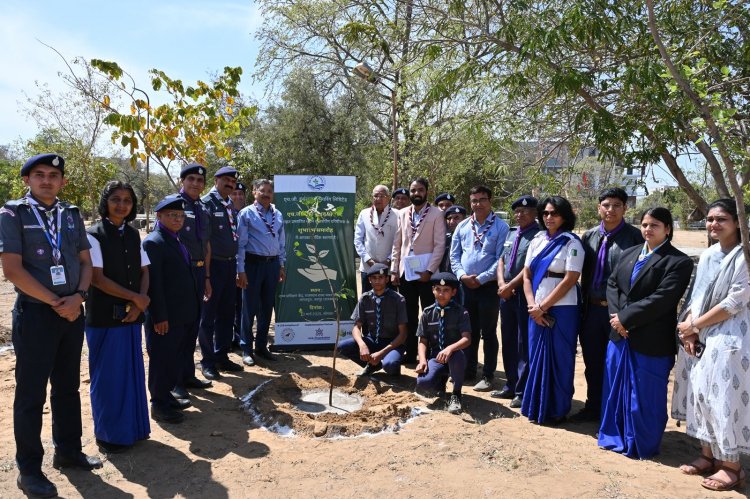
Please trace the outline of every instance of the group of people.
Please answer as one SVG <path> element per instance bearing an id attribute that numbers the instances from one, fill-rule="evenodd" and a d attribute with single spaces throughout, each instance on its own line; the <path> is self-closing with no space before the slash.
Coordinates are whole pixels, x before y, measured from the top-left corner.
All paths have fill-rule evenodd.
<path id="1" fill-rule="evenodd" d="M 417 389 L 444 396 L 449 378 L 454 390 L 446 400 L 448 412 L 460 413 L 463 382 L 478 379 L 473 389 L 506 399 L 533 423 L 555 425 L 567 420 L 572 405 L 576 347 L 581 343 L 587 389 L 585 406 L 569 420 L 598 423 L 598 446 L 642 460 L 657 455 L 668 418 L 668 378 L 678 356 L 672 404 L 672 417 L 687 421 L 687 432 L 701 441 L 701 455 L 680 468 L 685 474 L 710 474 L 701 484 L 711 490 L 729 490 L 745 483 L 738 455 L 750 453 L 750 413 L 747 409 L 750 359 L 750 286 L 740 238 L 737 206 L 733 199 L 721 199 L 709 205 L 705 228 L 715 244 L 702 254 L 691 292 L 685 295 L 693 270 L 693 260 L 671 245 L 675 225 L 668 209 L 658 206 L 642 212 L 638 228 L 625 222 L 628 194 L 621 188 L 606 189 L 598 198 L 599 224 L 579 236 L 574 233 L 577 218 L 569 201 L 557 195 L 540 200 L 524 195 L 511 204 L 517 226 L 510 228 L 492 210 L 492 191 L 481 185 L 469 190 L 470 213 L 446 192 L 428 203 L 428 180 L 416 177 L 407 189 L 396 189 L 391 205 L 387 186 L 379 185 L 373 189 L 373 204 L 360 212 L 355 230 L 355 247 L 360 257 L 364 293 L 352 317 L 355 323 L 351 338 L 341 342 L 341 352 L 364 367 L 362 376 L 384 369 L 387 374 L 399 375 L 402 363 L 416 363 Z M 497 329 L 499 315 L 505 383 L 499 390 L 493 386 L 499 348 Z M 480 341 L 485 355 L 480 378 L 477 372 Z M 684 308 L 678 321 L 678 307 L 684 297 Z"/>
<path id="2" fill-rule="evenodd" d="M 375 186 L 371 205 L 358 215 L 354 243 L 361 262 L 363 292 L 354 311 L 352 336 L 339 342 L 339 351 L 362 366 L 362 376 L 382 370 L 399 377 L 403 363 L 415 365 L 417 391 L 445 396 L 449 413 L 461 413 L 463 383 L 502 399 L 537 424 L 560 424 L 571 410 L 576 345 L 580 340 L 586 369 L 587 405 L 570 419 L 599 422 L 598 446 L 642 460 L 657 454 L 667 419 L 667 382 L 678 353 L 672 416 L 687 421 L 687 433 L 701 441 L 701 455 L 680 469 L 687 474 L 709 474 L 702 486 L 725 491 L 745 482 L 738 455 L 750 453 L 748 403 L 750 292 L 747 267 L 740 245 L 737 206 L 731 198 L 710 204 L 705 226 L 717 243 L 702 254 L 695 279 L 679 321 L 676 310 L 690 281 L 693 261 L 670 244 L 675 225 L 666 208 L 650 208 L 640 217 L 640 231 L 623 220 L 629 196 L 620 188 L 607 189 L 599 198 L 600 224 L 577 237 L 573 207 L 565 198 L 522 196 L 511 204 L 517 226 L 512 228 L 493 211 L 492 190 L 479 184 L 469 191 L 470 212 L 445 192 L 429 203 L 429 182 L 420 176 L 391 196 L 386 186 Z M 285 279 L 285 238 L 282 214 L 273 206 L 273 182 L 261 178 L 252 184 L 253 203 L 245 205 L 245 189 L 233 167 L 221 167 L 213 176 L 214 185 L 205 196 L 207 169 L 196 162 L 182 167 L 180 191 L 157 202 L 155 229 L 143 240 L 129 223 L 136 217 L 137 196 L 130 185 L 112 180 L 103 190 L 98 208 L 100 219 L 86 230 L 78 208 L 56 197 L 65 184 L 64 159 L 52 153 L 31 157 L 20 169 L 28 194 L 0 208 L 0 254 L 4 273 L 19 292 L 13 313 L 13 341 L 16 354 L 14 421 L 19 488 L 31 496 L 53 497 L 57 490 L 42 472 L 41 416 L 50 382 L 55 467 L 99 468 L 102 461 L 81 451 L 80 357 L 84 335 L 88 344 L 92 410 L 97 443 L 104 452 L 122 452 L 150 434 L 147 386 L 154 421 L 179 424 L 191 403 L 188 389 L 206 389 L 225 372 L 244 370 L 227 355 L 237 340 L 243 365 L 277 361 L 267 345 L 277 283 Z M 501 341 L 506 383 L 494 386 Z M 149 362 L 147 375 L 142 357 L 141 324 L 144 328 Z M 201 350 L 200 379 L 193 358 L 197 341 Z M 484 351 L 481 373 L 478 358 L 480 343 Z"/>

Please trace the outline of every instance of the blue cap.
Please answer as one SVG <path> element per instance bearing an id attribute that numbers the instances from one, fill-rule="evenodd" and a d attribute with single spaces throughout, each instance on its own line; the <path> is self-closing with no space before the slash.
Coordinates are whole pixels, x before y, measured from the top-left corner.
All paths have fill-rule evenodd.
<path id="1" fill-rule="evenodd" d="M 33 156 L 26 161 L 22 167 L 20 173 L 21 176 L 28 176 L 33 167 L 39 165 L 44 165 L 51 166 L 58 169 L 64 176 L 64 166 L 65 162 L 63 158 L 56 154 L 46 153 Z"/>
<path id="2" fill-rule="evenodd" d="M 433 286 L 438 285 L 445 285 L 457 288 L 459 284 L 457 277 L 451 272 L 439 272 L 432 275 L 430 282 Z"/>
<path id="3" fill-rule="evenodd" d="M 236 185 L 235 190 L 240 190 L 244 192 L 248 191 L 247 190 L 247 186 L 243 183 L 241 182 L 237 182 Z"/>
<path id="4" fill-rule="evenodd" d="M 456 199 L 454 195 L 445 192 L 443 193 L 438 194 L 434 201 L 435 205 L 442 201 L 450 201 L 451 203 L 455 203 Z"/>
<path id="5" fill-rule="evenodd" d="M 395 196 L 400 194 L 405 195 L 408 197 L 409 195 L 409 193 L 407 189 L 402 187 L 403 188 L 399 188 L 395 189 L 392 196 L 395 197 Z"/>
<path id="6" fill-rule="evenodd" d="M 198 163 L 190 163 L 182 167 L 180 174 L 180 179 L 184 179 L 188 175 L 192 174 L 196 174 L 201 175 L 205 177 L 206 175 L 206 167 Z"/>
<path id="7" fill-rule="evenodd" d="M 512 203 L 511 209 L 515 210 L 515 209 L 520 207 L 525 208 L 536 208 L 538 204 L 538 200 L 534 197 L 529 195 L 522 196 Z"/>
<path id="8" fill-rule="evenodd" d="M 238 173 L 236 169 L 232 167 L 228 166 L 226 166 L 217 170 L 215 174 L 214 173 L 214 178 L 217 178 L 223 176 L 230 176 L 236 179 L 238 177 Z"/>
<path id="9" fill-rule="evenodd" d="M 185 206 L 185 202 L 183 198 L 178 194 L 172 194 L 167 196 L 157 203 L 154 209 L 155 212 L 157 212 L 168 209 L 179 210 L 184 210 Z"/>
<path id="10" fill-rule="evenodd" d="M 463 207 L 459 205 L 453 205 L 445 210 L 444 215 L 446 218 L 450 215 L 455 214 L 462 214 L 460 215 L 466 216 L 467 214 L 467 210 Z"/>
<path id="11" fill-rule="evenodd" d="M 389 268 L 387 265 L 380 263 L 374 263 L 367 272 L 367 276 L 378 275 L 389 275 Z"/>

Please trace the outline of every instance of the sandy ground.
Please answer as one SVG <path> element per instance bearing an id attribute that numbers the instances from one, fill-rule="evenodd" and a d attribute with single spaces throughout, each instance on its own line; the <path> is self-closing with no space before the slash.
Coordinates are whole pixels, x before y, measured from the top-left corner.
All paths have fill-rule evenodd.
<path id="1" fill-rule="evenodd" d="M 268 379 L 282 378 L 279 384 L 294 391 L 310 387 L 328 377 L 331 358 L 329 353 L 282 353 L 280 361 L 270 366 L 256 366 L 236 375 L 228 375 L 209 390 L 196 393 L 184 423 L 176 426 L 152 424 L 151 439 L 139 443 L 130 452 L 109 457 L 102 468 L 93 472 L 69 471 L 59 472 L 51 467 L 50 408 L 45 408 L 43 439 L 46 451 L 44 469 L 63 497 L 111 498 L 146 497 L 407 497 L 705 497 L 712 494 L 700 487 L 699 478 L 682 475 L 676 467 L 697 452 L 697 444 L 670 420 L 663 441 L 661 455 L 649 461 L 634 461 L 596 447 L 595 424 L 564 424 L 557 428 L 532 425 L 504 400 L 499 402 L 469 388 L 464 391 L 465 413 L 457 417 L 438 410 L 424 413 L 391 431 L 355 438 L 314 438 L 315 424 L 299 426 L 297 437 L 282 436 L 259 427 L 257 417 L 243 409 L 241 399 Z M 394 385 L 385 378 L 357 382 L 353 376 L 359 367 L 341 360 L 337 383 L 345 387 L 355 386 L 368 399 L 368 412 L 359 418 L 362 428 L 379 413 L 393 418 L 405 406 L 428 405 L 410 395 L 415 381 L 411 369 Z M 15 359 L 12 350 L 0 354 L 0 480 L 0 498 L 17 497 L 12 418 Z M 85 347 L 81 365 L 84 451 L 96 455 L 88 392 L 89 382 Z M 278 397 L 285 389 L 259 390 L 249 404 L 266 416 L 289 409 L 287 401 Z M 8 282 L 0 282 L 0 325 L 7 336 L 14 293 Z M 572 411 L 582 408 L 585 387 L 580 353 L 576 365 L 576 393 Z M 678 246 L 705 247 L 703 232 L 680 233 L 676 239 Z M 725 494 L 721 497 L 745 497 L 750 488 Z M 499 387 L 503 377 L 501 364 L 496 378 Z M 327 425 L 341 423 L 331 417 Z"/>

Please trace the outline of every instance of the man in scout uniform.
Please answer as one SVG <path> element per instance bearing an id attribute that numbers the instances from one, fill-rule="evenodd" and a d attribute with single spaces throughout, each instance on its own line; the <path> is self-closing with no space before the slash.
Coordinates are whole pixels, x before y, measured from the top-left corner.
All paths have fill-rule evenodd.
<path id="1" fill-rule="evenodd" d="M 505 241 L 504 249 L 497 267 L 498 291 L 500 298 L 500 321 L 503 365 L 506 377 L 506 385 L 501 389 L 490 393 L 491 397 L 512 399 L 509 407 L 516 408 L 521 407 L 528 371 L 528 309 L 523 287 L 523 269 L 529 244 L 540 229 L 536 219 L 538 199 L 526 195 L 518 198 L 511 206 L 518 226 L 511 229 Z"/>
<path id="2" fill-rule="evenodd" d="M 185 418 L 179 410 L 191 406 L 190 401 L 184 398 L 176 398 L 170 392 L 183 374 L 180 366 L 183 360 L 177 354 L 199 319 L 202 294 L 191 270 L 190 253 L 178 234 L 185 221 L 184 200 L 178 193 L 163 198 L 155 207 L 157 218 L 156 229 L 145 238 L 142 245 L 150 260 L 149 273 L 149 291 L 150 303 L 146 313 L 145 329 L 147 350 L 149 356 L 148 385 L 151 397 L 153 419 L 160 422 L 179 423 Z"/>
<path id="3" fill-rule="evenodd" d="M 277 284 L 285 279 L 285 237 L 282 214 L 272 203 L 274 191 L 273 184 L 269 179 L 255 180 L 253 187 L 254 203 L 243 208 L 238 217 L 237 283 L 243 290 L 243 313 L 240 344 L 243 351 L 243 364 L 253 366 L 257 357 L 271 362 L 277 360 L 268 349 L 268 335 L 272 312 L 274 307 Z M 256 335 L 253 335 L 252 326 L 257 317 Z"/>
<path id="4" fill-rule="evenodd" d="M 447 407 L 448 413 L 457 414 L 462 411 L 461 394 L 466 368 L 466 357 L 463 350 L 471 344 L 471 327 L 468 312 L 454 300 L 460 282 L 452 273 L 440 272 L 432 276 L 431 283 L 436 302 L 425 309 L 421 315 L 417 331 L 419 339 L 417 374 L 417 391 L 423 393 L 438 392 L 439 397 L 444 393 L 448 376 L 452 377 L 453 389 Z"/>
<path id="5" fill-rule="evenodd" d="M 408 207 L 411 203 L 408 189 L 402 187 L 394 190 L 392 197 L 392 208 L 398 210 Z"/>
<path id="6" fill-rule="evenodd" d="M 449 193 L 444 192 L 439 194 L 435 199 L 434 203 L 440 210 L 445 212 L 446 210 L 455 204 L 456 200 L 455 196 Z"/>
<path id="7" fill-rule="evenodd" d="M 221 378 L 219 371 L 243 371 L 242 366 L 229 360 L 228 356 L 231 346 L 235 311 L 236 285 L 237 225 L 237 212 L 230 197 L 235 190 L 238 173 L 233 167 L 222 167 L 214 175 L 214 186 L 202 200 L 209 216 L 210 222 L 211 273 L 208 280 L 211 287 L 211 296 L 203 306 L 199 332 L 199 341 L 202 353 L 201 363 L 203 376 L 210 380 L 217 380 Z"/>
<path id="8" fill-rule="evenodd" d="M 79 389 L 81 352 L 84 332 L 84 318 L 81 305 L 86 298 L 92 275 L 89 245 L 78 208 L 56 198 L 65 183 L 63 158 L 54 154 L 43 154 L 29 158 L 21 169 L 21 178 L 30 191 L 23 198 L 7 202 L 0 212 L 0 256 L 5 277 L 13 284 L 18 294 L 13 313 L 13 343 L 16 356 L 15 378 L 16 385 L 13 409 L 17 464 L 20 472 L 16 485 L 27 495 L 52 498 L 58 494 L 56 488 L 41 471 L 44 452 L 40 436 L 48 381 L 51 385 L 52 438 L 55 449 L 53 468 L 76 467 L 90 470 L 102 466 L 100 459 L 83 455 L 81 443 L 82 429 Z"/>
<path id="9" fill-rule="evenodd" d="M 362 289 L 363 293 L 371 289 L 367 273 L 372 265 L 377 263 L 391 265 L 393 241 L 395 233 L 398 229 L 397 212 L 389 206 L 390 198 L 388 188 L 384 185 L 376 185 L 372 192 L 372 206 L 363 209 L 359 214 L 354 231 L 354 243 L 355 249 L 360 258 L 360 269 Z"/>
<path id="10" fill-rule="evenodd" d="M 439 268 L 441 272 L 451 272 L 450 255 L 450 251 L 453 234 L 458 225 L 466 218 L 467 212 L 465 208 L 459 205 L 454 205 L 447 208 L 444 212 L 446 227 L 446 247 L 444 253 L 444 255 Z"/>
<path id="11" fill-rule="evenodd" d="M 470 202 L 473 214 L 458 225 L 452 239 L 451 250 L 451 264 L 453 272 L 460 281 L 463 295 L 463 304 L 470 316 L 472 329 L 472 342 L 467 352 L 467 370 L 466 379 L 471 380 L 476 377 L 478 362 L 478 351 L 480 338 L 483 344 L 484 362 L 482 372 L 482 378 L 473 388 L 477 391 L 489 391 L 494 377 L 499 349 L 497 326 L 499 307 L 497 293 L 498 287 L 496 273 L 497 266 L 509 228 L 505 222 L 495 215 L 492 209 L 492 192 L 488 187 L 480 185 L 470 189 Z"/>
<path id="12" fill-rule="evenodd" d="M 381 369 L 390 375 L 400 376 L 403 349 L 402 345 L 406 339 L 407 331 L 407 317 L 404 297 L 387 287 L 389 276 L 389 267 L 380 263 L 374 263 L 367 272 L 372 289 L 362 294 L 352 314 L 352 319 L 355 323 L 352 329 L 352 336 L 339 342 L 339 352 L 364 368 L 358 375 L 369 375 Z"/>
<path id="13" fill-rule="evenodd" d="M 233 330 L 232 350 L 240 350 L 240 337 L 241 327 L 242 305 L 242 288 L 236 285 L 235 310 L 235 314 Z M 237 215 L 246 205 L 246 200 L 247 186 L 243 182 L 237 181 L 235 189 L 230 196 L 232 200 L 233 206 Z"/>
<path id="14" fill-rule="evenodd" d="M 201 201 L 200 197 L 205 187 L 206 167 L 197 163 L 191 163 L 184 166 L 181 171 L 180 176 L 182 186 L 178 194 L 185 202 L 184 214 L 185 218 L 179 233 L 180 242 L 188 249 L 192 272 L 203 300 L 207 300 L 211 295 L 210 270 L 211 253 L 210 238 L 210 221 L 208 213 Z M 198 318 L 192 326 L 188 328 L 184 343 L 179 348 L 178 368 L 181 372 L 173 391 L 175 396 L 180 399 L 188 399 L 189 395 L 186 388 L 204 389 L 212 385 L 211 381 L 202 380 L 196 377 L 194 356 L 200 321 L 200 312 Z"/>

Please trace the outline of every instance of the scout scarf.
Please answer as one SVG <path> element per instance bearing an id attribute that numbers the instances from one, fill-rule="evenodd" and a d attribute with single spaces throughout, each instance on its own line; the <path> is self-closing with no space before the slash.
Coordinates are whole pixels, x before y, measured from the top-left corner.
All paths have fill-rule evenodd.
<path id="1" fill-rule="evenodd" d="M 375 225 L 374 220 L 374 215 L 376 211 L 375 207 L 373 205 L 370 209 L 370 222 L 371 226 L 375 229 L 380 236 L 384 236 L 384 227 L 388 220 L 391 214 L 391 210 L 390 206 L 387 206 L 384 211 L 384 213 L 387 209 L 387 213 L 384 218 L 381 216 L 382 221 L 377 225 Z"/>
<path id="2" fill-rule="evenodd" d="M 274 238 L 276 237 L 276 233 L 274 229 L 275 222 L 276 218 L 276 213 L 272 205 L 269 205 L 268 211 L 263 215 L 263 208 L 261 204 L 256 201 L 253 204 L 261 219 L 265 225 L 267 229 L 269 234 Z M 271 224 L 266 220 L 266 216 L 269 212 L 271 215 Z"/>
<path id="3" fill-rule="evenodd" d="M 474 245 L 476 246 L 483 247 L 483 243 L 482 239 L 485 235 L 492 227 L 494 224 L 496 216 L 494 212 L 491 212 L 490 216 L 484 222 L 488 225 L 478 234 L 475 224 L 478 225 L 480 224 L 476 221 L 476 215 L 472 213 L 471 220 L 471 226 L 474 238 Z"/>

